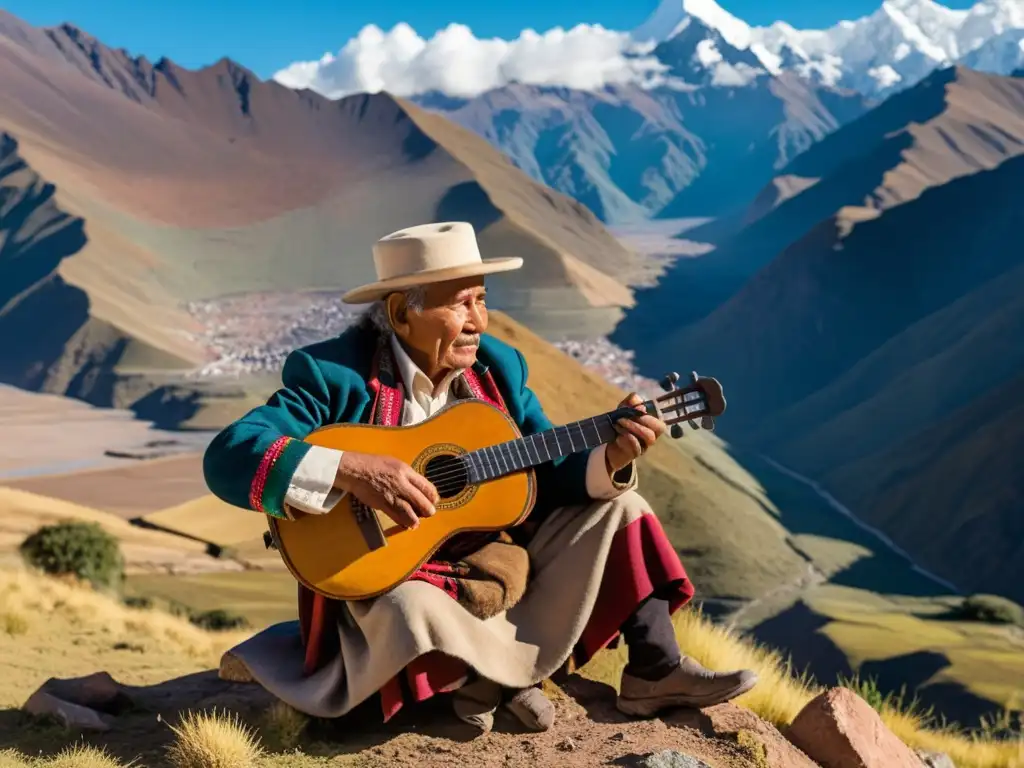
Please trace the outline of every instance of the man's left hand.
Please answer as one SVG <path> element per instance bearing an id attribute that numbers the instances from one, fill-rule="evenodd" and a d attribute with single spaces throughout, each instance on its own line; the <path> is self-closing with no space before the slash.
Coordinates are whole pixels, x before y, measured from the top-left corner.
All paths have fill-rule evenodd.
<path id="1" fill-rule="evenodd" d="M 650 415 L 642 408 L 643 400 L 638 394 L 632 393 L 620 403 L 620 407 L 636 407 L 641 415 L 633 418 L 621 418 L 616 425 L 619 434 L 615 440 L 606 446 L 606 461 L 610 474 L 614 474 L 634 461 L 655 443 L 667 430 L 666 424 L 655 416 Z"/>

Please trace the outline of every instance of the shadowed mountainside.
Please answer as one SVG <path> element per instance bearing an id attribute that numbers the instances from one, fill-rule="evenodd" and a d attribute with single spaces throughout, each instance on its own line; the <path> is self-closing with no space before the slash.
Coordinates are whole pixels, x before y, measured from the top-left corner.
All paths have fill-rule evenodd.
<path id="1" fill-rule="evenodd" d="M 927 552 L 935 571 L 966 588 L 993 591 L 1022 600 L 1016 554 L 1019 543 L 1005 527 L 1016 514 L 1019 492 L 1014 470 L 999 459 L 1023 423 L 1007 415 L 979 416 L 992 405 L 986 397 L 1024 370 L 1020 341 L 1024 320 L 1024 257 L 1018 245 L 1024 157 L 1015 157 L 990 170 L 963 176 L 883 212 L 872 209 L 849 210 L 823 223 L 779 255 L 734 296 L 700 322 L 674 334 L 659 344 L 659 355 L 671 354 L 730 383 L 730 420 L 723 428 L 731 439 L 763 451 L 796 470 L 821 480 L 865 519 L 876 521 L 909 552 Z M 921 450 L 944 420 L 966 407 L 975 408 L 954 419 L 959 428 L 943 431 L 943 449 L 954 455 L 970 451 L 973 459 L 959 470 Z M 966 526 L 983 545 L 964 551 Z M 909 490 L 930 486 L 944 492 L 916 495 Z M 997 423 L 1003 442 L 985 437 Z M 896 484 L 908 490 L 895 497 L 885 492 Z M 943 535 L 936 535 L 935 520 L 942 520 Z"/>
<path id="2" fill-rule="evenodd" d="M 706 228 L 719 247 L 705 257 L 677 260 L 655 287 L 639 290 L 637 304 L 615 331 L 614 339 L 625 347 L 636 348 L 641 365 L 647 353 L 655 354 L 664 337 L 700 320 L 719 307 L 784 250 L 812 231 L 818 224 L 836 217 L 836 226 L 843 230 L 864 216 L 896 206 L 918 197 L 925 190 L 996 165 L 1024 151 L 1024 79 L 978 73 L 959 67 L 936 72 L 911 89 L 899 93 L 860 118 L 845 125 L 794 159 L 758 196 L 742 218 L 736 220 L 730 234 L 723 235 L 720 223 Z M 700 228 L 687 232 L 686 238 L 699 241 L 706 236 Z"/>

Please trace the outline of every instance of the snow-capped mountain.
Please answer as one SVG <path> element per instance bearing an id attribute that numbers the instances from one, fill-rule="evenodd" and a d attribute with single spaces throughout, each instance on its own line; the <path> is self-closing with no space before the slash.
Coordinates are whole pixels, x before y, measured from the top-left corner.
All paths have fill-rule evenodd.
<path id="1" fill-rule="evenodd" d="M 969 68 L 992 73 L 1015 72 L 1024 66 L 1024 29 L 1010 29 L 988 40 L 964 58 L 963 63 Z"/>
<path id="2" fill-rule="evenodd" d="M 761 71 L 769 73 L 790 70 L 819 83 L 851 88 L 872 96 L 883 96 L 915 84 L 937 68 L 959 63 L 1007 75 L 1022 64 L 1019 42 L 1024 35 L 1024 0 L 982 0 L 968 10 L 952 10 L 932 0 L 886 0 L 875 13 L 821 30 L 801 30 L 781 20 L 767 27 L 752 27 L 711 0 L 663 0 L 653 14 L 631 34 L 640 43 L 657 43 L 656 56 L 671 67 L 675 63 L 662 55 L 674 37 L 685 35 L 687 46 L 704 51 L 717 50 L 728 63 L 759 61 Z M 708 30 L 705 40 L 695 40 L 694 22 Z M 726 55 L 720 51 L 723 39 L 733 49 Z"/>
<path id="3" fill-rule="evenodd" d="M 660 62 L 668 67 L 666 75 L 669 79 L 677 79 L 692 85 L 745 85 L 765 71 L 765 65 L 749 46 L 739 47 L 719 30 L 695 16 L 683 20 L 676 28 L 672 36 L 656 45 L 652 53 Z"/>

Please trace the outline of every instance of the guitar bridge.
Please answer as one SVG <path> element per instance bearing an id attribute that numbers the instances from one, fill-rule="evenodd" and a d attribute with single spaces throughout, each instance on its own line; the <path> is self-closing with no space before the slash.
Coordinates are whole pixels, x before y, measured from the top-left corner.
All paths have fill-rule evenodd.
<path id="1" fill-rule="evenodd" d="M 382 528 L 374 511 L 358 500 L 354 498 L 351 501 L 351 508 L 358 527 L 370 551 L 374 551 L 387 545 L 387 541 Z"/>

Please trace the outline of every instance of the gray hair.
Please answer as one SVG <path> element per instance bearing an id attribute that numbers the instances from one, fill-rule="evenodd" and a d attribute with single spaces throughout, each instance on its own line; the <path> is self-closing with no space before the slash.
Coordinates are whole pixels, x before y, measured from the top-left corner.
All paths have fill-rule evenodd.
<path id="1" fill-rule="evenodd" d="M 370 325 L 383 335 L 391 335 L 393 331 L 388 316 L 386 300 L 382 299 L 373 303 L 365 313 L 364 318 Z M 407 307 L 413 310 L 422 310 L 425 304 L 426 296 L 426 289 L 421 286 L 416 286 L 400 292 L 405 296 Z"/>

